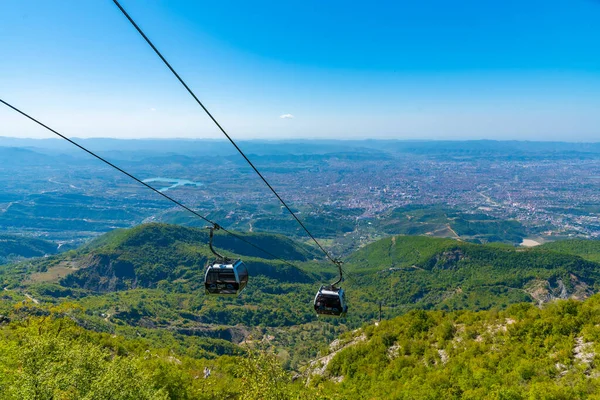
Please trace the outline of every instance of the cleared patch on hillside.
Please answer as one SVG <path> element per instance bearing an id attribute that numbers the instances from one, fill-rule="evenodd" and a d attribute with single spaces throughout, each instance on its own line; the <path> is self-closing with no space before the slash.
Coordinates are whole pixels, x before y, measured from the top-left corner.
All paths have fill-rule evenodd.
<path id="1" fill-rule="evenodd" d="M 58 265 L 50 268 L 44 272 L 39 272 L 31 274 L 26 283 L 35 283 L 56 282 L 74 272 L 80 269 L 78 265 L 74 263 L 70 262 L 63 262 Z"/>

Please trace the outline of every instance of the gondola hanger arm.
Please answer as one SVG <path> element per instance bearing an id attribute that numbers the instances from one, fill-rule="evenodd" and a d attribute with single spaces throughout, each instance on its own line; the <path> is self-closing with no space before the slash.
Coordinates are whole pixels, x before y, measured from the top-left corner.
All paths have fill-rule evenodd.
<path id="1" fill-rule="evenodd" d="M 224 258 L 220 253 L 216 252 L 213 246 L 213 241 L 214 231 L 220 229 L 220 226 L 214 222 L 213 226 L 207 227 L 210 231 L 209 236 L 209 247 L 212 253 L 217 257 L 219 261 L 225 260 L 225 256 Z"/>
<path id="2" fill-rule="evenodd" d="M 339 272 L 339 279 L 335 282 L 331 284 L 332 289 L 333 288 L 337 285 L 343 281 L 343 273 L 342 266 L 343 262 L 340 260 L 336 260 L 338 259 L 334 260 L 335 265 L 337 265 Z"/>

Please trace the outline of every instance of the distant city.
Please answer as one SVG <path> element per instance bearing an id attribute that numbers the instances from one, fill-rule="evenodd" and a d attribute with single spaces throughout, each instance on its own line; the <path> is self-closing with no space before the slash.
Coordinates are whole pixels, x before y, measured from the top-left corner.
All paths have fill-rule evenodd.
<path id="1" fill-rule="evenodd" d="M 283 142 L 251 141 L 241 143 L 255 163 L 312 229 L 342 252 L 355 248 L 386 234 L 405 232 L 483 241 L 504 241 L 530 245 L 565 237 L 597 238 L 600 234 L 600 144 L 473 141 L 458 142 L 348 141 L 297 141 Z M 0 185 L 0 228 L 2 232 L 32 235 L 66 243 L 83 241 L 109 230 L 150 221 L 161 221 L 201 226 L 203 222 L 176 208 L 150 191 L 85 154 L 60 142 L 1 138 L 0 143 Z M 247 231 L 271 231 L 301 237 L 302 233 L 261 182 L 227 143 L 218 141 L 125 141 L 83 140 L 90 147 L 137 176 L 227 227 Z M 509 228 L 498 225 L 498 221 L 513 221 Z M 497 229 L 493 234 L 486 229 L 491 221 Z"/>

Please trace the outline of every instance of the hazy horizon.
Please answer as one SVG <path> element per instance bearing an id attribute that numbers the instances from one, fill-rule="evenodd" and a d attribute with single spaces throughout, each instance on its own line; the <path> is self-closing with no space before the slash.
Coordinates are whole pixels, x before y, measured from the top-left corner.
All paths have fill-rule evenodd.
<path id="1" fill-rule="evenodd" d="M 392 138 L 334 138 L 298 137 L 291 137 L 287 138 L 244 138 L 239 140 L 239 142 L 296 142 L 307 141 L 316 142 L 320 141 L 327 142 L 333 142 L 337 141 L 346 142 L 376 141 L 411 142 L 417 143 L 424 142 L 459 142 L 504 142 L 527 143 L 539 143 L 550 144 L 554 143 L 575 144 L 600 144 L 600 140 L 592 141 L 547 140 L 511 139 L 414 139 Z M 81 137 L 73 136 L 68 139 L 75 140 L 103 140 L 126 141 L 204 141 L 230 143 L 226 138 L 192 138 L 180 137 L 176 138 L 162 137 L 140 137 L 130 138 L 108 137 L 99 136 L 97 137 Z M 3 140 L 44 141 L 52 141 L 63 142 L 69 146 L 73 146 L 63 139 L 55 136 L 49 137 L 30 137 L 8 136 L 0 136 L 0 147 Z"/>

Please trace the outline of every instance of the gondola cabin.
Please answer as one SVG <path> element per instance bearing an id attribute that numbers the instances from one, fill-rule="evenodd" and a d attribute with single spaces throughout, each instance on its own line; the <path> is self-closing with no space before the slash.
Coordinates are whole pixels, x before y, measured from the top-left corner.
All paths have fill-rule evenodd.
<path id="1" fill-rule="evenodd" d="M 333 286 L 322 286 L 316 295 L 314 301 L 314 308 L 318 315 L 344 316 L 346 314 L 348 307 L 345 300 L 345 294 L 342 288 L 337 288 Z"/>
<path id="2" fill-rule="evenodd" d="M 246 286 L 248 282 L 248 271 L 242 260 L 222 260 L 213 263 L 208 266 L 205 275 L 205 290 L 206 294 L 217 295 L 238 295 Z"/>

